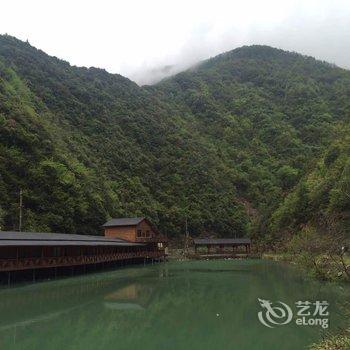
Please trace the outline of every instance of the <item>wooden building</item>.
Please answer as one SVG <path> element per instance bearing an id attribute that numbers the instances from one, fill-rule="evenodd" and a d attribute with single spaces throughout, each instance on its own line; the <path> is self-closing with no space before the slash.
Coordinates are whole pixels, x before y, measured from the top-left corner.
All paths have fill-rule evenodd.
<path id="1" fill-rule="evenodd" d="M 114 238 L 118 238 L 126 240 L 130 242 L 141 243 L 147 244 L 155 249 L 157 248 L 162 249 L 166 247 L 167 239 L 164 235 L 160 233 L 157 229 L 147 218 L 143 217 L 139 217 L 135 218 L 122 218 L 112 219 L 107 222 L 103 225 L 105 237 Z"/>
<path id="2" fill-rule="evenodd" d="M 249 254 L 251 250 L 251 242 L 250 238 L 228 238 L 216 239 L 207 238 L 203 239 L 193 239 L 193 243 L 196 255 L 200 255 L 202 257 L 233 257 L 240 253 Z M 207 249 L 203 253 L 203 247 Z M 202 252 L 198 254 L 200 249 Z"/>
<path id="3" fill-rule="evenodd" d="M 5 272 L 81 266 L 107 264 L 117 262 L 125 263 L 161 260 L 165 258 L 165 249 L 166 238 L 157 231 L 146 218 L 130 218 L 128 219 L 113 219 L 109 223 L 124 223 L 128 225 L 110 226 L 105 223 L 105 236 L 78 235 L 68 234 L 46 233 L 14 232 L 0 232 L 0 273 Z M 138 236 L 141 229 L 141 237 Z M 133 227 L 136 235 L 133 234 Z"/>

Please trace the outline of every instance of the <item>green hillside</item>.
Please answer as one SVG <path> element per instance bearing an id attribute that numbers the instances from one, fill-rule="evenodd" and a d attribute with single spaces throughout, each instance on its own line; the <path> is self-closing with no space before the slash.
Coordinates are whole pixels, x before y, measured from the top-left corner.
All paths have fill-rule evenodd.
<path id="1" fill-rule="evenodd" d="M 350 131 L 349 126 L 342 125 L 337 131 L 336 138 L 327 149 L 323 156 L 315 165 L 313 170 L 305 175 L 290 193 L 286 196 L 272 216 L 268 232 L 274 237 L 282 234 L 290 235 L 302 228 L 310 226 L 315 228 L 321 232 L 344 234 L 350 239 L 350 226 Z"/>
<path id="2" fill-rule="evenodd" d="M 341 214 L 349 210 L 349 197 L 334 197 L 342 191 L 343 181 L 326 191 L 329 195 L 320 198 L 321 204 L 312 206 L 310 215 L 300 218 L 297 207 L 285 221 L 290 200 L 315 173 L 326 182 L 343 173 L 346 184 L 349 139 L 344 136 L 344 126 L 348 125 L 350 117 L 350 72 L 311 58 L 263 46 L 242 47 L 201 63 L 192 69 L 165 80 L 154 86 L 140 87 L 128 79 L 99 69 L 74 67 L 10 36 L 0 36 L 0 226 L 4 229 L 18 229 L 18 191 L 23 188 L 24 212 L 23 230 L 96 234 L 105 220 L 112 216 L 147 216 L 171 237 L 182 234 L 187 216 L 191 235 L 208 232 L 223 236 L 254 234 L 269 235 L 297 229 L 300 225 L 313 219 L 322 208 Z M 333 160 L 324 171 L 319 168 L 323 158 Z"/>

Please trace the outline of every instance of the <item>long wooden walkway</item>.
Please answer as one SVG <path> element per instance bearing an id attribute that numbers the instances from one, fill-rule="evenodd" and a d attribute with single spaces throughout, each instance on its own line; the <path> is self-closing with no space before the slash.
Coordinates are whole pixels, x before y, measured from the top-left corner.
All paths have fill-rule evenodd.
<path id="1" fill-rule="evenodd" d="M 54 257 L 32 258 L 10 259 L 0 259 L 0 271 L 12 271 L 32 269 L 38 269 L 54 267 L 72 266 L 94 264 L 124 260 L 137 259 L 135 258 L 152 259 L 159 259 L 164 258 L 164 253 L 157 251 L 148 251 L 150 252 L 140 251 L 141 252 L 120 253 L 83 256 L 69 257 Z"/>

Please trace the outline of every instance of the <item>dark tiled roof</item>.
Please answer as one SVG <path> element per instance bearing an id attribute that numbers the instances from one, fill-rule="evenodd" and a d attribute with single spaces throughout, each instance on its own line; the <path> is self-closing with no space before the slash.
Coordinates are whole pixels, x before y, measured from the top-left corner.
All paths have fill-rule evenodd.
<path id="1" fill-rule="evenodd" d="M 39 233 L 27 232 L 5 231 L 0 231 L 0 246 L 33 246 L 37 245 L 44 246 L 44 245 L 57 246 L 61 245 L 68 246 L 117 246 L 129 246 L 140 245 L 138 244 L 129 242 L 125 240 L 117 238 L 110 238 L 102 236 L 82 235 L 55 233 Z"/>
<path id="2" fill-rule="evenodd" d="M 195 245 L 201 245 L 214 244 L 221 245 L 219 244 L 228 245 L 233 244 L 231 245 L 238 244 L 250 244 L 251 242 L 250 238 L 231 238 L 213 239 L 208 238 L 204 239 L 195 239 L 193 240 Z"/>
<path id="3" fill-rule="evenodd" d="M 145 219 L 144 217 L 136 217 L 134 218 L 115 218 L 108 221 L 102 226 L 104 227 L 123 226 L 135 226 Z"/>

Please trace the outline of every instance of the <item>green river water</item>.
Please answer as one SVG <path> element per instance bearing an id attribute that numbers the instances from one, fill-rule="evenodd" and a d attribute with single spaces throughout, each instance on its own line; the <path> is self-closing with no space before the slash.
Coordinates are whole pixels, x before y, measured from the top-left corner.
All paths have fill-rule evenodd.
<path id="1" fill-rule="evenodd" d="M 342 305 L 350 297 L 350 292 L 347 286 L 323 283 L 306 278 L 292 267 L 284 264 L 260 260 L 219 260 L 213 261 L 170 262 L 161 264 L 124 268 L 117 270 L 45 282 L 0 289 L 0 349 L 40 349 L 47 350 L 118 349 L 139 350 L 160 349 L 164 350 L 211 349 L 263 350 L 306 349 L 308 345 L 322 338 L 326 332 L 334 331 L 348 321 L 343 314 Z M 295 303 L 300 300 L 314 302 L 318 300 L 329 302 L 329 316 L 330 328 L 326 331 L 319 326 L 295 325 L 297 309 Z M 290 323 L 269 328 L 259 322 L 258 312 L 262 310 L 258 298 L 273 301 L 281 301 L 290 306 L 294 316 Z"/>

